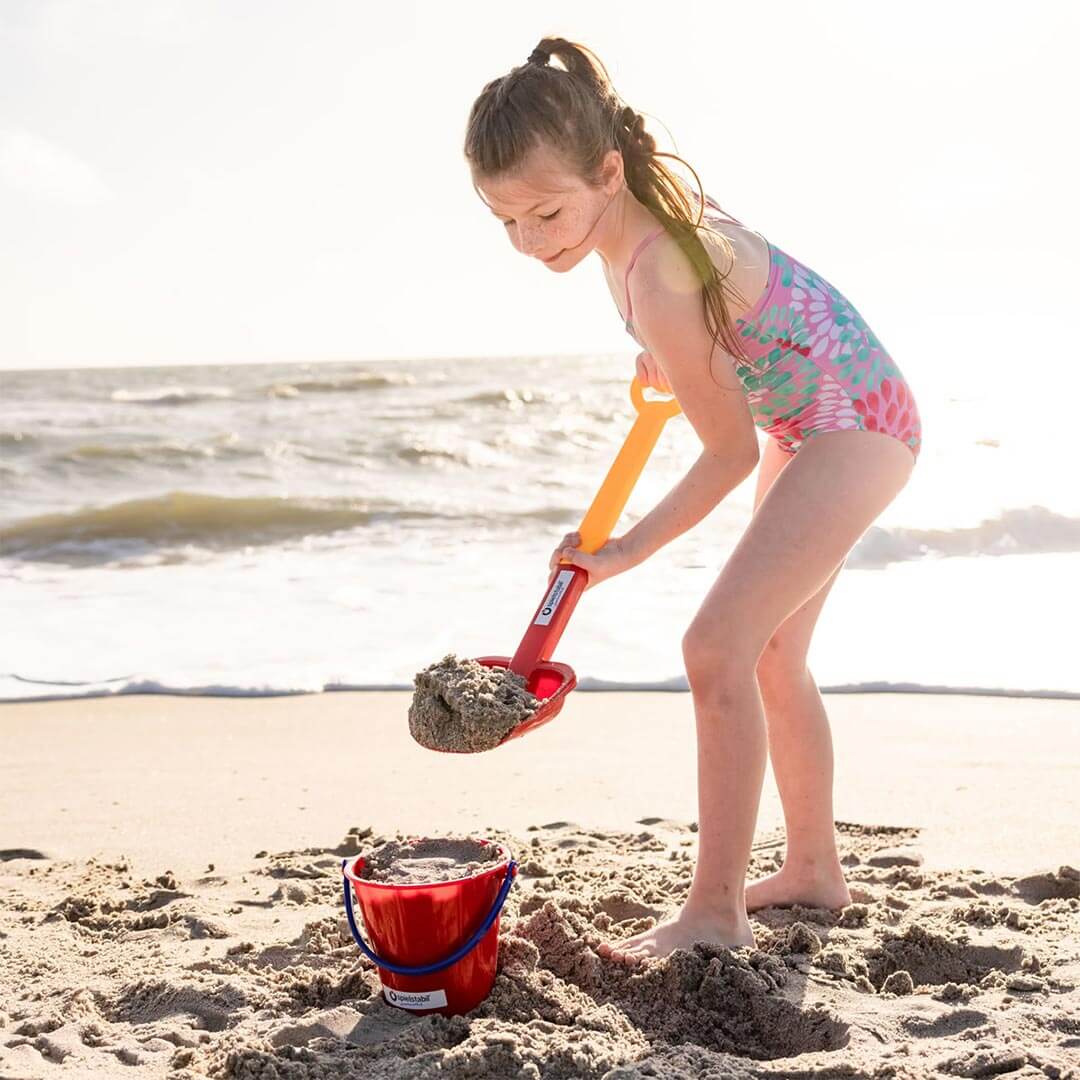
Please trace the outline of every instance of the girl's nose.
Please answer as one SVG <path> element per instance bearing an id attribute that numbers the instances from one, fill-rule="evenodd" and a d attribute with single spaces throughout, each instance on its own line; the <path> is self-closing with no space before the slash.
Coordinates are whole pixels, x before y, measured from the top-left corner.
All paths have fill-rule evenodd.
<path id="1" fill-rule="evenodd" d="M 529 231 L 523 231 L 519 229 L 517 232 L 517 248 L 523 255 L 532 256 L 540 249 L 541 243 L 539 236 L 535 232 Z"/>

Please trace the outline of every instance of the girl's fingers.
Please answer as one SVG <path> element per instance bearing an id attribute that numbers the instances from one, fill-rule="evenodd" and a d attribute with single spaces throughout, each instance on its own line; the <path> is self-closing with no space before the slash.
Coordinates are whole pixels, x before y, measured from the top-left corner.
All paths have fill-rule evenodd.
<path id="1" fill-rule="evenodd" d="M 580 532 L 576 531 L 571 533 L 566 534 L 554 550 L 549 560 L 549 569 L 554 569 L 563 556 L 563 550 L 568 547 L 576 547 L 580 544 L 581 540 Z"/>
<path id="2" fill-rule="evenodd" d="M 652 388 L 662 393 L 672 393 L 671 387 L 659 365 L 654 359 L 649 352 L 645 351 L 638 354 L 636 358 L 636 375 L 643 388 Z"/>

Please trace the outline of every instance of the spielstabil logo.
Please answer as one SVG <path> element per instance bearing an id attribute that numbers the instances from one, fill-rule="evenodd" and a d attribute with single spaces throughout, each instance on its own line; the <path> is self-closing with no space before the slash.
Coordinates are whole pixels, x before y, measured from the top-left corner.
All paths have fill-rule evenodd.
<path id="1" fill-rule="evenodd" d="M 542 604 L 533 625 L 549 625 L 552 618 L 568 588 L 574 576 L 573 570 L 561 570 Z"/>
<path id="2" fill-rule="evenodd" d="M 389 1003 L 401 1008 L 410 1009 L 429 1009 L 447 1006 L 447 1000 L 445 990 L 441 989 L 427 991 L 409 992 L 397 990 L 383 985 L 385 997 Z"/>

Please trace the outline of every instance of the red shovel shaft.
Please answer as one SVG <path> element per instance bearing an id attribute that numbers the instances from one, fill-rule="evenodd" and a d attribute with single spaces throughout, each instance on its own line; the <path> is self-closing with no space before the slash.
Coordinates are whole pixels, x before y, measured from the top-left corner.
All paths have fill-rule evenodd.
<path id="1" fill-rule="evenodd" d="M 538 662 L 550 659 L 581 593 L 585 590 L 588 576 L 584 569 L 571 565 L 559 565 L 553 572 L 546 592 L 534 614 L 528 628 L 509 665 L 511 670 L 528 678 Z"/>
<path id="2" fill-rule="evenodd" d="M 638 416 L 578 529 L 582 539 L 579 550 L 592 554 L 606 543 L 653 448 L 667 419 L 681 410 L 676 399 L 645 401 L 640 384 L 635 377 L 631 384 L 631 398 Z M 587 571 L 571 564 L 560 564 L 554 570 L 545 593 L 509 666 L 511 670 L 527 678 L 538 662 L 550 660 L 570 616 L 588 581 Z"/>

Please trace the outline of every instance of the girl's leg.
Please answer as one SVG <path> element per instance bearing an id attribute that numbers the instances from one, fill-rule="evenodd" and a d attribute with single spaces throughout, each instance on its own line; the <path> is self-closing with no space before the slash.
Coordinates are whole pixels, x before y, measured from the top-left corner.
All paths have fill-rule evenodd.
<path id="1" fill-rule="evenodd" d="M 800 903 L 806 906 L 841 908 L 851 900 L 836 847 L 833 814 L 833 750 L 828 718 L 820 692 L 806 662 L 806 654 L 818 615 L 840 567 L 816 595 L 775 632 L 757 664 L 757 677 L 764 705 L 770 757 L 783 808 L 786 829 L 786 851 L 783 866 L 775 873 L 746 885 L 746 911 L 770 905 Z"/>
<path id="2" fill-rule="evenodd" d="M 900 441 L 882 433 L 852 429 L 821 433 L 808 440 L 772 484 L 687 631 L 682 644 L 697 718 L 699 793 L 699 854 L 688 896 L 677 916 L 615 947 L 600 945 L 599 953 L 631 963 L 703 940 L 731 946 L 753 942 L 745 909 L 745 881 L 765 761 L 764 714 L 756 678 L 759 655 L 777 628 L 825 585 L 862 534 L 907 482 L 915 461 L 911 451 Z"/>
<path id="3" fill-rule="evenodd" d="M 836 848 L 833 815 L 833 754 L 829 722 L 820 692 L 805 660 L 822 607 L 841 569 L 842 563 L 819 591 L 783 622 L 770 638 L 759 659 L 756 672 L 765 713 L 770 758 L 783 807 L 786 829 L 786 857 L 780 871 L 748 884 L 745 890 L 747 912 L 775 904 L 798 904 L 836 909 L 851 902 Z M 770 438 L 762 456 L 754 502 L 755 512 L 780 471 L 792 459 Z"/>

